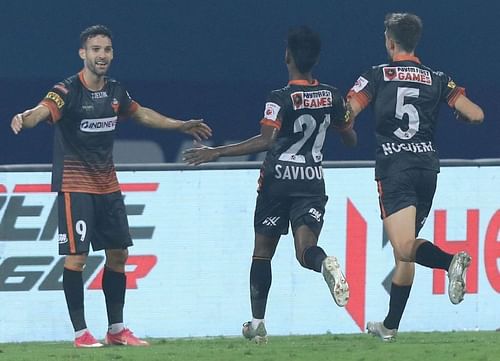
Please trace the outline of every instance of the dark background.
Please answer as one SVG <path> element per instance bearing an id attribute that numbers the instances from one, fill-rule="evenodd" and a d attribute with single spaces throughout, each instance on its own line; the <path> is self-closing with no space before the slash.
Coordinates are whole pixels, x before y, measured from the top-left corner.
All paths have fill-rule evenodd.
<path id="1" fill-rule="evenodd" d="M 486 117 L 483 126 L 473 126 L 456 121 L 450 109 L 443 105 L 437 139 L 441 158 L 498 158 L 500 130 L 497 124 L 499 111 L 500 3 L 495 1 L 363 0 L 266 0 L 162 0 L 13 1 L 0 0 L 0 164 L 33 163 L 51 163 L 52 129 L 47 123 L 14 137 L 9 126 L 12 115 L 35 105 L 53 84 L 79 71 L 83 62 L 78 58 L 79 34 L 85 27 L 99 23 L 109 26 L 114 34 L 115 59 L 109 74 L 123 83 L 135 100 L 164 114 L 181 119 L 204 118 L 215 131 L 210 145 L 246 139 L 258 133 L 267 93 L 286 84 L 287 72 L 284 63 L 285 38 L 289 26 L 308 24 L 322 35 L 323 51 L 315 75 L 320 81 L 333 84 L 345 93 L 361 73 L 372 65 L 386 62 L 383 33 L 383 20 L 386 12 L 407 11 L 420 15 L 424 24 L 424 33 L 417 54 L 426 65 L 451 75 L 457 84 L 466 87 L 468 96 L 483 107 Z M 117 162 L 152 161 L 179 162 L 181 149 L 191 144 L 188 136 L 144 128 L 128 120 L 119 126 Z M 344 149 L 334 135 L 326 145 L 325 159 L 330 160 L 373 160 L 374 144 L 372 113 L 369 109 L 359 117 L 356 126 L 360 142 L 356 149 Z M 161 156 L 152 152 L 148 144 L 159 149 Z"/>

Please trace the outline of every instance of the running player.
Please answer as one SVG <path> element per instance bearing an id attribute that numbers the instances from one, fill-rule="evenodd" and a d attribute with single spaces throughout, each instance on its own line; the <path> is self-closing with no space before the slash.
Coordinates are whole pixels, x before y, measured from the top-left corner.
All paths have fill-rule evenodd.
<path id="1" fill-rule="evenodd" d="M 149 344 L 136 336 L 123 324 L 123 311 L 125 299 L 126 283 L 125 265 L 128 257 L 128 247 L 132 245 L 124 203 L 112 158 L 112 151 L 116 126 L 121 118 L 131 117 L 146 126 L 183 132 L 191 135 L 198 140 L 205 139 L 211 135 L 211 129 L 201 120 L 180 121 L 162 115 L 135 102 L 120 83 L 106 76 L 113 57 L 112 36 L 109 29 L 101 25 L 95 25 L 84 30 L 80 35 L 81 47 L 78 53 L 83 61 L 83 70 L 55 85 L 37 106 L 14 116 L 11 122 L 12 131 L 17 135 L 23 128 L 32 128 L 42 121 L 47 120 L 55 125 L 55 133 L 51 190 L 58 193 L 59 235 L 59 254 L 66 255 L 63 274 L 63 288 L 70 317 L 75 333 L 74 346 L 79 347 L 99 347 L 104 345 L 96 340 L 87 328 L 84 313 L 84 298 L 82 274 L 91 244 L 94 251 L 105 249 L 106 258 L 102 287 L 104 292 L 109 326 L 104 343 L 121 345 L 144 346 Z"/>
<path id="2" fill-rule="evenodd" d="M 319 35 L 305 26 L 289 30 L 285 59 L 289 74 L 289 82 L 286 87 L 271 92 L 265 105 L 264 117 L 261 121 L 261 133 L 240 143 L 212 148 L 206 147 L 185 150 L 184 159 L 187 163 L 196 165 L 225 156 L 234 156 L 268 151 L 261 169 L 254 220 L 255 240 L 250 275 L 250 294 L 253 319 L 243 325 L 242 333 L 245 337 L 258 343 L 268 341 L 264 320 L 268 294 L 271 284 L 271 261 L 281 235 L 287 234 L 291 222 L 297 260 L 303 267 L 322 273 L 337 304 L 342 307 L 348 302 L 349 288 L 336 257 L 326 255 L 317 244 L 324 220 L 325 206 L 328 198 L 325 194 L 322 164 L 322 151 L 326 133 L 330 125 L 339 130 L 346 145 L 356 145 L 356 135 L 348 122 L 343 96 L 335 87 L 317 82 L 310 73 L 318 60 L 321 46 Z"/>
<path id="3" fill-rule="evenodd" d="M 371 103 L 374 109 L 377 145 L 375 176 L 378 188 L 380 209 L 384 227 L 394 249 L 396 266 L 392 281 L 388 314 L 383 322 L 368 322 L 367 331 L 387 342 L 395 338 L 410 291 L 414 276 L 414 262 L 427 267 L 447 270 L 449 281 L 449 298 L 454 305 L 462 302 L 465 291 L 465 272 L 472 259 L 465 251 L 454 255 L 445 252 L 430 242 L 417 237 L 429 213 L 435 191 L 439 164 L 434 137 L 440 106 L 443 102 L 455 110 L 459 118 L 472 123 L 481 123 L 484 116 L 482 110 L 465 96 L 464 88 L 457 86 L 451 78 L 444 73 L 435 71 L 423 65 L 415 55 L 415 49 L 422 31 L 421 19 L 415 15 L 407 13 L 391 13 L 385 17 L 385 44 L 390 60 L 389 64 L 374 66 L 360 77 L 348 94 L 348 105 L 352 119 Z"/>

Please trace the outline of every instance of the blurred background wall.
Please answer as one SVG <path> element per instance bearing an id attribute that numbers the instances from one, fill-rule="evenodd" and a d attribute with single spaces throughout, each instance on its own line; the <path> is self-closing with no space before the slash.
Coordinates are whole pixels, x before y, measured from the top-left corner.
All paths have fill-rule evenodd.
<path id="1" fill-rule="evenodd" d="M 346 93 L 358 76 L 372 65 L 386 62 L 383 33 L 383 19 L 386 12 L 407 11 L 420 15 L 424 24 L 424 33 L 417 54 L 426 65 L 450 74 L 458 84 L 466 87 L 468 96 L 480 104 L 486 112 L 485 124 L 476 127 L 458 122 L 451 111 L 443 105 L 436 142 L 442 158 L 498 158 L 500 81 L 498 60 L 500 56 L 500 3 L 495 1 L 385 0 L 381 1 L 315 0 L 155 0 L 47 1 L 23 0 L 14 1 L 0 0 L 0 164 L 33 163 L 51 163 L 52 131 L 50 124 L 42 124 L 37 129 L 14 136 L 8 126 L 13 115 L 36 104 L 53 84 L 79 71 L 83 65 L 78 56 L 79 34 L 84 27 L 99 23 L 109 26 L 114 34 L 115 59 L 109 74 L 123 83 L 135 100 L 164 114 L 181 119 L 203 118 L 214 128 L 214 138 L 206 144 L 219 144 L 245 139 L 258 133 L 264 105 L 269 90 L 284 86 L 288 79 L 283 55 L 288 27 L 304 24 L 310 25 L 322 35 L 323 51 L 315 75 L 321 81 L 333 84 Z M 180 152 L 191 144 L 189 137 L 145 128 L 126 120 L 119 128 L 115 156 L 116 162 L 175 162 L 181 160 Z M 361 142 L 356 149 L 343 149 L 335 135 L 327 142 L 326 160 L 373 160 L 374 147 L 373 120 L 370 110 L 360 116 L 355 126 Z M 257 160 L 258 155 L 234 160 Z"/>

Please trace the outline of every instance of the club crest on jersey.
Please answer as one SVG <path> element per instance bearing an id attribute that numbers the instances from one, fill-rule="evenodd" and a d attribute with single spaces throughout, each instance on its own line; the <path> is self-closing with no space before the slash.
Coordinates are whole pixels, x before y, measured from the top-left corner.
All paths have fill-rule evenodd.
<path id="1" fill-rule="evenodd" d="M 116 113 L 114 114 L 118 114 L 119 108 L 120 103 L 119 102 L 116 98 L 113 98 L 111 105 L 111 108 L 112 106 L 114 112 Z"/>
<path id="2" fill-rule="evenodd" d="M 80 130 L 84 132 L 104 132 L 113 131 L 116 126 L 117 116 L 114 117 L 94 119 L 83 119 L 80 124 Z"/>
<path id="3" fill-rule="evenodd" d="M 293 103 L 294 110 L 305 109 L 318 109 L 322 108 L 331 107 L 333 102 L 333 97 L 331 91 L 327 90 L 318 90 L 316 91 L 303 91 L 295 92 L 291 94 L 291 98 Z"/>
<path id="4" fill-rule="evenodd" d="M 430 71 L 416 67 L 408 66 L 406 67 L 384 67 L 383 69 L 384 81 L 398 81 L 411 82 L 418 83 L 426 85 L 432 85 L 432 79 Z"/>

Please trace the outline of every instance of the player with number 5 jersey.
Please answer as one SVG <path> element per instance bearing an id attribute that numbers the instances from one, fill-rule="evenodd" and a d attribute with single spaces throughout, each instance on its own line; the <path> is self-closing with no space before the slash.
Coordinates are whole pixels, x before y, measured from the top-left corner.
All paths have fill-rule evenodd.
<path id="1" fill-rule="evenodd" d="M 392 13 L 385 17 L 385 45 L 391 62 L 373 67 L 359 77 L 347 96 L 351 120 L 371 103 L 375 116 L 375 130 L 377 143 L 375 175 L 379 196 L 379 202 L 384 228 L 393 247 L 396 265 L 391 284 L 389 311 L 383 322 L 368 322 L 367 331 L 385 341 L 393 340 L 396 335 L 414 278 L 414 263 L 429 267 L 448 271 L 449 284 L 448 289 L 449 298 L 453 304 L 461 303 L 465 292 L 465 274 L 472 258 L 463 251 L 453 255 L 445 252 L 430 242 L 417 237 L 430 211 L 435 191 L 439 164 L 434 136 L 438 120 L 438 113 L 443 103 L 454 109 L 459 119 L 472 123 L 481 123 L 484 116 L 482 110 L 465 96 L 465 89 L 459 86 L 447 75 L 423 65 L 415 55 L 415 48 L 422 32 L 422 21 L 417 15 L 406 13 Z"/>
<path id="2" fill-rule="evenodd" d="M 244 323 L 242 332 L 244 337 L 255 342 L 267 342 L 267 333 L 264 323 L 264 318 L 268 294 L 271 284 L 271 261 L 281 235 L 287 234 L 290 224 L 292 228 L 297 261 L 304 267 L 322 273 L 336 304 L 343 307 L 348 301 L 349 289 L 337 258 L 326 255 L 325 251 L 317 245 L 324 219 L 325 207 L 327 200 L 322 170 L 323 148 L 327 130 L 332 127 L 339 131 L 345 144 L 352 146 L 356 144 L 356 134 L 352 129 L 341 93 L 334 87 L 324 84 L 313 78 L 311 71 L 318 60 L 321 45 L 319 35 L 306 26 L 289 30 L 285 59 L 289 74 L 289 84 L 281 89 L 272 91 L 267 100 L 261 125 L 261 133 L 240 143 L 211 148 L 207 147 L 190 149 L 185 152 L 185 162 L 196 165 L 225 156 L 233 156 L 268 151 L 261 169 L 254 220 L 255 241 L 250 274 L 250 295 L 253 320 Z"/>

